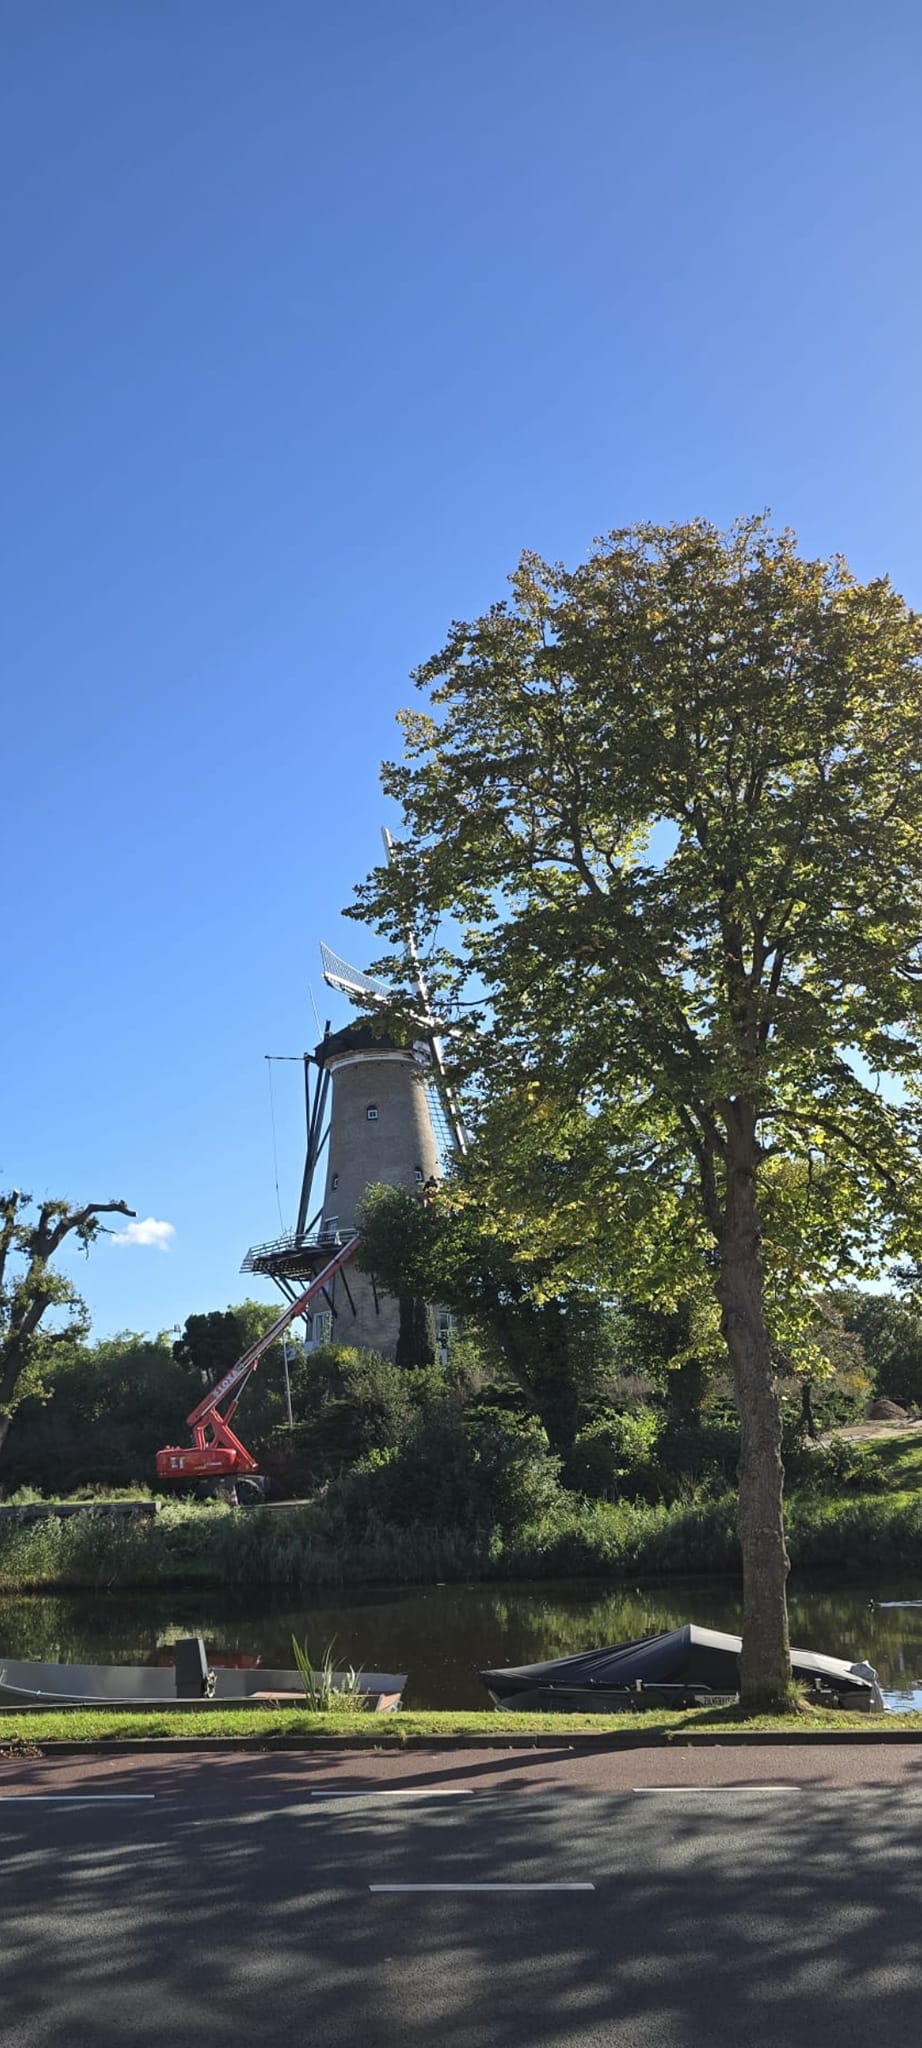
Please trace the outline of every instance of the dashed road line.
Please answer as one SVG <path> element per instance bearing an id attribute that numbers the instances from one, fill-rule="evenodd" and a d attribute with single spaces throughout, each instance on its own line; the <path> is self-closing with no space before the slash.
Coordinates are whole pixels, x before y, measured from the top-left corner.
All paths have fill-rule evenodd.
<path id="1" fill-rule="evenodd" d="M 86 1805 L 116 1803 L 120 1804 L 153 1802 L 158 1795 L 100 1794 L 78 1795 L 52 1794 L 30 1794 L 17 1795 L 0 1795 L 0 1805 L 28 1803 L 44 1803 Z"/>
<path id="2" fill-rule="evenodd" d="M 487 1882 L 401 1883 L 370 1884 L 367 1889 L 372 1893 L 447 1893 L 514 1892 L 538 1893 L 579 1892 L 595 1892 L 595 1884 L 591 1882 Z"/>
<path id="3" fill-rule="evenodd" d="M 310 1798 L 349 1799 L 393 1798 L 400 1799 L 461 1798 L 474 1796 L 474 1788 L 378 1788 L 371 1787 L 342 1789 L 326 1788 L 311 1789 Z"/>

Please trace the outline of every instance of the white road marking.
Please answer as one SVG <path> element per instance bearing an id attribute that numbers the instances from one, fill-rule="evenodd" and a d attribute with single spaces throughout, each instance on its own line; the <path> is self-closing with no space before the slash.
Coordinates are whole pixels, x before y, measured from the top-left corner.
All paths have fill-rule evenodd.
<path id="1" fill-rule="evenodd" d="M 596 1886 L 590 1882 L 562 1882 L 544 1883 L 512 1882 L 453 1882 L 449 1883 L 404 1883 L 370 1884 L 368 1890 L 374 1893 L 433 1893 L 484 1892 L 593 1892 Z"/>
<path id="2" fill-rule="evenodd" d="M 96 1804 L 101 1803 L 141 1803 L 154 1800 L 157 1795 L 124 1795 L 118 1794 L 74 1795 L 52 1794 L 45 1795 L 35 1794 L 23 1795 L 0 1795 L 0 1805 L 16 1803 Z"/>
<path id="3" fill-rule="evenodd" d="M 633 1793 L 641 1795 L 656 1794 L 710 1796 L 717 1794 L 752 1795 L 759 1796 L 777 1794 L 800 1794 L 804 1787 L 798 1783 L 787 1784 L 738 1784 L 633 1786 Z"/>
<path id="4" fill-rule="evenodd" d="M 310 1797 L 338 1799 L 359 1798 L 396 1798 L 419 1799 L 466 1797 L 473 1796 L 473 1788 L 349 1788 L 342 1790 L 323 1788 L 311 1790 Z"/>

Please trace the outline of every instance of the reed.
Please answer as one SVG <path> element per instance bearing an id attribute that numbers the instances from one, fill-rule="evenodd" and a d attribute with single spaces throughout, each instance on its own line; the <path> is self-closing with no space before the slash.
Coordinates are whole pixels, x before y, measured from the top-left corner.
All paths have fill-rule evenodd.
<path id="1" fill-rule="evenodd" d="M 221 1505 L 168 1504 L 154 1520 L 125 1522 L 92 1515 L 28 1524 L 0 1523 L 0 1590 L 275 1585 L 289 1587 L 457 1582 L 464 1579 L 665 1576 L 737 1569 L 734 1496 L 663 1505 L 585 1500 L 563 1491 L 545 1513 L 513 1530 L 437 1527 L 425 1521 L 403 1527 L 372 1519 L 350 1536 L 324 1520 L 323 1501 L 304 1507 L 238 1512 Z M 825 1496 L 807 1492 L 790 1497 L 787 1515 L 790 1555 L 795 1566 L 846 1565 L 922 1569 L 922 1491 Z"/>
<path id="2" fill-rule="evenodd" d="M 327 1645 L 319 1669 L 313 1666 L 306 1639 L 302 1644 L 294 1633 L 291 1638 L 292 1652 L 304 1689 L 306 1705 L 310 1711 L 320 1713 L 348 1711 L 364 1712 L 368 1705 L 367 1697 L 359 1690 L 359 1678 L 354 1668 L 348 1667 L 345 1672 L 336 1674 L 333 1661 L 333 1641 Z"/>

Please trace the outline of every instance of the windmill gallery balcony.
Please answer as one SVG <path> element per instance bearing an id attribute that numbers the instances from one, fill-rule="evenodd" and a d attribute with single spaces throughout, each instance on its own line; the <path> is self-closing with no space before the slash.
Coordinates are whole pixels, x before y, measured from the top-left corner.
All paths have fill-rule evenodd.
<path id="1" fill-rule="evenodd" d="M 347 1242 L 355 1235 L 354 1231 L 342 1231 L 323 1222 L 318 1230 L 290 1233 L 268 1242 L 251 1247 L 247 1252 L 240 1269 L 243 1273 L 261 1274 L 276 1279 L 302 1280 L 309 1277 L 324 1264 L 333 1248 Z"/>

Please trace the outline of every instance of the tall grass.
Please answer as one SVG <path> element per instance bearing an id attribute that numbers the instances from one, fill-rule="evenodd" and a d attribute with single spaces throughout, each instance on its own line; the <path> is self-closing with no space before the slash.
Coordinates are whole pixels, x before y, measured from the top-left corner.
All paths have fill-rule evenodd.
<path id="1" fill-rule="evenodd" d="M 333 1643 L 328 1644 L 319 1667 L 314 1667 L 306 1640 L 302 1643 L 294 1633 L 291 1638 L 292 1652 L 304 1689 L 306 1705 L 312 1712 L 327 1713 L 334 1711 L 365 1711 L 370 1703 L 360 1689 L 359 1676 L 351 1666 L 342 1673 L 336 1674 L 333 1661 Z"/>
<path id="2" fill-rule="evenodd" d="M 438 1528 L 423 1522 L 405 1528 L 370 1519 L 360 1534 L 347 1538 L 340 1527 L 325 1523 L 323 1505 L 238 1512 L 222 1504 L 167 1504 L 155 1520 L 138 1522 L 79 1516 L 63 1521 L 0 1524 L 0 1590 L 274 1585 L 292 1587 L 448 1582 L 466 1579 L 654 1576 L 736 1570 L 738 1562 L 734 1497 L 666 1506 L 588 1501 L 564 1492 L 540 1518 L 514 1530 Z M 922 1568 L 922 1493 L 858 1494 L 833 1499 L 805 1492 L 787 1505 L 791 1561 L 800 1566 L 840 1565 Z"/>

